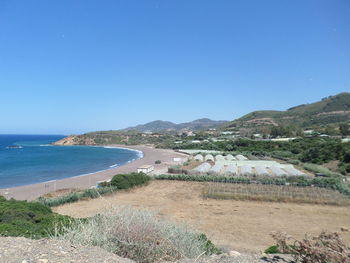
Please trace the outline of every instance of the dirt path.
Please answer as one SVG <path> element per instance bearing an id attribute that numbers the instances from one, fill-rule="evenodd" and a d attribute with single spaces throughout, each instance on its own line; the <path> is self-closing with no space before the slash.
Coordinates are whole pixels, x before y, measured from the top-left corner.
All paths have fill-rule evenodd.
<path id="1" fill-rule="evenodd" d="M 129 205 L 136 208 L 157 210 L 163 216 L 181 222 L 183 221 L 204 232 L 216 243 L 227 248 L 245 252 L 254 252 L 261 251 L 273 244 L 273 240 L 269 237 L 269 232 L 278 230 L 285 231 L 297 238 L 302 238 L 305 233 L 318 234 L 323 230 L 340 232 L 341 226 L 350 230 L 350 207 L 325 206 L 319 205 L 284 203 L 220 200 L 202 199 L 201 194 L 206 183 L 171 181 L 153 181 L 150 185 L 127 192 L 118 193 L 98 199 L 83 201 L 54 208 L 56 212 L 77 217 L 86 217 L 94 215 L 116 205 Z M 350 232 L 343 232 L 341 237 L 350 245 Z"/>

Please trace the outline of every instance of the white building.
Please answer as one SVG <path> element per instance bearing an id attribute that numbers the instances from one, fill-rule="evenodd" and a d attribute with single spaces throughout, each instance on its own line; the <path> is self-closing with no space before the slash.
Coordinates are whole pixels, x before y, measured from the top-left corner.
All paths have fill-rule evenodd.
<path id="1" fill-rule="evenodd" d="M 147 174 L 148 173 L 152 172 L 154 170 L 154 166 L 152 165 L 142 165 L 144 166 L 139 166 L 141 167 L 137 168 L 137 172 L 140 173 L 142 172 Z"/>

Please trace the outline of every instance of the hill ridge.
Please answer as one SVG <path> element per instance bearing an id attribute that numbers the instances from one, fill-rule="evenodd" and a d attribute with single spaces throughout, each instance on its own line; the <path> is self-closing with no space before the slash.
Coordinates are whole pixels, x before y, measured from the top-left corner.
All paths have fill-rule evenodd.
<path id="1" fill-rule="evenodd" d="M 343 92 L 336 95 L 323 98 L 321 100 L 311 103 L 303 104 L 291 107 L 283 111 L 273 110 L 264 110 L 254 111 L 244 115 L 243 116 L 224 125 L 223 128 L 226 129 L 261 126 L 272 125 L 278 126 L 279 125 L 286 126 L 290 125 L 305 128 L 320 125 L 334 124 L 337 123 L 346 122 L 350 120 L 350 93 L 346 92 Z"/>

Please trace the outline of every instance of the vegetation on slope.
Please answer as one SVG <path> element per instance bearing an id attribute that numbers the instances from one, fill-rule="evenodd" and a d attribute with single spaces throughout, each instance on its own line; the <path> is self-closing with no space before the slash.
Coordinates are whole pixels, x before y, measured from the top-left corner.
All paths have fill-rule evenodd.
<path id="1" fill-rule="evenodd" d="M 294 159 L 305 163 L 324 164 L 334 160 L 339 161 L 337 171 L 343 174 L 350 173 L 350 143 L 342 143 L 340 139 L 317 137 L 315 138 L 302 138 L 285 142 L 267 141 L 261 141 L 246 139 L 239 139 L 230 141 L 218 142 L 210 141 L 201 144 L 191 143 L 181 145 L 182 149 L 214 150 L 228 152 L 250 153 L 250 154 L 261 157 L 268 156 L 285 160 Z M 175 149 L 180 147 L 176 144 L 167 145 Z"/>
<path id="2" fill-rule="evenodd" d="M 203 234 L 193 230 L 184 225 L 180 225 L 165 221 L 154 214 L 146 211 L 133 210 L 129 208 L 119 208 L 85 219 L 75 219 L 57 214 L 52 212 L 50 208 L 42 203 L 12 200 L 7 200 L 0 196 L 0 236 L 22 236 L 32 238 L 41 238 L 46 237 L 64 240 L 74 244 L 98 246 L 120 256 L 125 257 L 141 262 L 158 262 L 162 260 L 176 260 L 184 257 L 195 258 L 204 254 L 209 255 L 216 253 L 221 253 L 221 250 L 214 246 L 210 240 Z M 115 189 L 125 189 L 148 182 L 149 176 L 134 173 L 127 175 L 116 175 L 110 183 Z"/>
<path id="3" fill-rule="evenodd" d="M 18 201 L 13 199 L 7 200 L 3 197 L 0 196 L 0 236 L 21 236 L 33 238 L 39 238 L 46 237 L 53 233 L 55 229 L 59 231 L 60 227 L 67 226 L 73 221 L 69 216 L 63 216 L 52 212 L 50 208 L 40 203 L 23 201 Z"/>
<path id="4" fill-rule="evenodd" d="M 101 182 L 98 188 L 88 189 L 83 190 L 70 193 L 57 197 L 50 198 L 46 197 L 39 197 L 36 201 L 47 206 L 52 207 L 74 202 L 84 199 L 92 198 L 96 198 L 101 196 L 107 194 L 120 190 L 126 190 L 138 186 L 146 184 L 152 179 L 149 176 L 143 173 L 131 173 L 127 174 L 120 174 L 113 176 L 111 182 Z"/>
<path id="5" fill-rule="evenodd" d="M 318 125 L 322 125 L 334 123 L 348 122 L 350 117 L 350 93 L 341 93 L 337 95 L 324 98 L 320 101 L 313 103 L 300 105 L 289 109 L 285 111 L 255 111 L 229 123 L 224 125 L 224 127 L 229 129 L 246 127 L 267 126 L 272 125 L 293 126 L 306 128 Z"/>
<path id="6" fill-rule="evenodd" d="M 190 130 L 197 131 L 204 130 L 212 128 L 217 128 L 217 127 L 222 125 L 228 121 L 216 121 L 206 118 L 201 118 L 203 119 L 198 119 L 191 122 L 177 124 L 167 121 L 163 121 L 159 120 L 136 126 L 127 128 L 122 131 L 129 131 L 131 130 L 141 132 L 177 132 L 181 130 Z"/>

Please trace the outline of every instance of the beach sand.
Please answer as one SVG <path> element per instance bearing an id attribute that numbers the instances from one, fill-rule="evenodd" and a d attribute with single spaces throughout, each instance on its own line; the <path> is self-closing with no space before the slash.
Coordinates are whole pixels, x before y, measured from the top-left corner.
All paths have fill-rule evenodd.
<path id="1" fill-rule="evenodd" d="M 174 157 L 179 157 L 185 160 L 188 156 L 171 150 L 165 149 L 157 149 L 150 146 L 140 145 L 135 146 L 115 145 L 109 145 L 109 146 L 125 148 L 137 150 L 143 152 L 143 158 L 115 168 L 102 171 L 90 174 L 72 177 L 64 179 L 28 185 L 4 189 L 0 189 L 0 195 L 4 196 L 7 198 L 14 198 L 18 200 L 32 200 L 50 192 L 56 191 L 61 189 L 74 188 L 84 189 L 96 186 L 97 182 L 101 181 L 105 181 L 112 178 L 115 174 L 122 173 L 136 172 L 137 168 L 142 165 L 154 165 L 155 170 L 154 173 L 159 174 L 167 171 L 167 166 L 175 163 L 173 160 Z M 162 164 L 155 164 L 155 160 L 160 160 Z"/>

